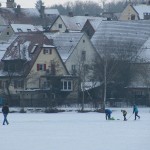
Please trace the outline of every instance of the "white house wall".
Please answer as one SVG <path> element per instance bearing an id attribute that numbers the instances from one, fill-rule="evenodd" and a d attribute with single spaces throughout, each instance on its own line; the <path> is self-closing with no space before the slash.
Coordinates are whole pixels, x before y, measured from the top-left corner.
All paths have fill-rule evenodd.
<path id="1" fill-rule="evenodd" d="M 86 51 L 86 59 L 84 63 L 84 64 L 88 64 L 88 65 L 92 64 L 92 61 L 93 63 L 95 58 L 96 52 L 90 41 L 86 35 L 85 33 L 76 47 L 73 52 L 70 56 L 65 63 L 67 68 L 70 73 L 71 73 L 72 69 L 72 65 L 76 65 L 76 67 L 78 67 L 81 61 L 81 57 L 82 51 Z M 78 71 L 78 68 L 77 69 Z"/>
<path id="2" fill-rule="evenodd" d="M 65 32 L 66 31 L 66 27 L 64 23 L 60 17 L 56 20 L 56 21 L 51 28 L 51 31 L 56 31 Z M 62 25 L 62 28 L 59 28 L 59 25 Z"/>

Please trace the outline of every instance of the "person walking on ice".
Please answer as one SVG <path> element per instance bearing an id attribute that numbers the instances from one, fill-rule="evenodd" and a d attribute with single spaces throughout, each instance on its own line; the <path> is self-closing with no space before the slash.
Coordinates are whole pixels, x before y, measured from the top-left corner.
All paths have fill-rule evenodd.
<path id="1" fill-rule="evenodd" d="M 140 116 L 138 114 L 138 108 L 134 103 L 133 110 L 133 115 L 135 112 L 135 121 L 137 116 L 140 120 Z"/>
<path id="2" fill-rule="evenodd" d="M 127 113 L 127 111 L 125 110 L 121 110 L 122 114 L 123 112 L 124 121 L 127 121 L 126 117 Z"/>
<path id="3" fill-rule="evenodd" d="M 110 109 L 105 109 L 106 120 L 111 120 L 111 116 L 112 112 Z"/>
<path id="4" fill-rule="evenodd" d="M 8 126 L 9 123 L 7 119 L 7 116 L 9 112 L 9 108 L 7 104 L 5 104 L 2 108 L 2 112 L 4 116 L 3 126 L 4 124 L 5 126 L 5 122 L 6 122 Z"/>

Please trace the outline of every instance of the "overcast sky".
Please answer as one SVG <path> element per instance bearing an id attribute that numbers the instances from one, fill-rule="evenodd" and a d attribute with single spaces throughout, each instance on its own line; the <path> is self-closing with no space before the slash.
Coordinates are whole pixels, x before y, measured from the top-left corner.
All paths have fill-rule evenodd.
<path id="1" fill-rule="evenodd" d="M 35 6 L 35 4 L 37 0 L 15 0 L 16 3 L 21 5 L 22 8 L 34 8 Z M 71 1 L 73 2 L 77 0 L 41 0 L 43 1 L 45 6 L 47 7 L 55 4 L 62 4 L 66 2 Z M 0 0 L 1 4 L 2 2 L 2 7 L 5 7 L 6 0 Z M 90 1 L 98 2 L 100 3 L 102 0 L 92 0 Z M 119 1 L 117 0 L 104 0 L 109 2 L 110 1 Z M 82 1 L 88 1 L 90 0 L 79 0 Z"/>

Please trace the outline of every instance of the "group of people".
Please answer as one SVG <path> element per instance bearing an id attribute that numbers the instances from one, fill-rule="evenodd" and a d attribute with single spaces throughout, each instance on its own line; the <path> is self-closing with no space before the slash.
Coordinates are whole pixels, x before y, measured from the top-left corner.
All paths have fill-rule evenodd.
<path id="1" fill-rule="evenodd" d="M 112 111 L 109 109 L 105 109 L 106 119 L 107 120 L 114 120 L 114 118 L 111 118 Z M 138 114 L 138 108 L 135 104 L 133 107 L 133 114 L 135 114 L 135 121 L 137 118 L 137 116 L 140 120 L 140 116 Z M 122 113 L 124 118 L 124 121 L 127 121 L 126 114 L 127 116 L 127 111 L 125 110 L 121 110 Z"/>
<path id="2" fill-rule="evenodd" d="M 9 108 L 7 104 L 5 104 L 2 108 L 2 112 L 4 117 L 3 124 L 4 126 L 6 122 L 7 126 L 9 123 L 7 119 L 7 116 L 9 112 Z M 114 120 L 114 118 L 111 118 L 112 110 L 108 109 L 105 109 L 106 119 L 107 120 Z M 135 104 L 133 107 L 133 114 L 135 114 L 135 121 L 137 117 L 140 119 L 140 116 L 138 114 L 138 108 Z M 124 121 L 127 121 L 126 114 L 127 116 L 127 111 L 125 110 L 121 110 L 122 113 L 124 118 Z"/>

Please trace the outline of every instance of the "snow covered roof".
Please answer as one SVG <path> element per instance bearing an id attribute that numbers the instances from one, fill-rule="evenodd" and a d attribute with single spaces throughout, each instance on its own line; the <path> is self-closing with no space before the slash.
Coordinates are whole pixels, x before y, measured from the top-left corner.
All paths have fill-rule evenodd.
<path id="1" fill-rule="evenodd" d="M 150 36 L 149 38 L 144 44 L 141 48 L 141 50 L 140 59 L 144 61 L 145 62 L 150 62 Z"/>
<path id="2" fill-rule="evenodd" d="M 101 19 L 88 19 L 95 31 L 96 31 L 98 27 L 100 24 L 104 19 L 100 18 Z"/>
<path id="3" fill-rule="evenodd" d="M 12 60 L 19 59 L 28 60 L 29 62 L 30 58 L 29 55 L 28 48 L 30 44 L 30 42 L 28 41 L 24 42 L 26 43 L 20 44 L 17 42 L 14 43 L 14 45 L 9 52 L 10 53 L 6 53 L 3 58 L 3 60 Z"/>
<path id="4" fill-rule="evenodd" d="M 28 62 L 27 64 L 28 64 L 25 68 L 26 73 L 30 73 L 29 72 L 37 58 L 42 49 L 43 45 L 48 46 L 52 45 L 51 44 L 49 40 L 41 33 L 29 32 L 31 33 L 19 33 L 17 37 L 14 41 L 12 41 L 9 47 L 5 53 L 2 59 L 3 61 L 14 60 L 22 60 Z"/>
<path id="5" fill-rule="evenodd" d="M 14 36 L 10 37 L 9 41 L 5 42 L 1 42 L 0 40 L 0 62 L 3 57 L 5 53 L 14 40 L 18 37 L 13 35 Z"/>
<path id="6" fill-rule="evenodd" d="M 35 8 L 21 8 L 21 12 L 26 16 L 37 17 L 41 16 L 40 15 L 39 11 Z"/>
<path id="7" fill-rule="evenodd" d="M 133 5 L 133 8 L 138 12 L 140 19 L 144 19 L 144 13 L 150 13 L 150 5 L 147 5 L 142 4 L 138 5 Z"/>
<path id="8" fill-rule="evenodd" d="M 72 16 L 74 17 L 66 16 L 61 16 L 61 17 L 67 28 L 67 29 L 71 30 L 75 30 L 79 31 L 77 30 L 81 31 L 84 25 L 87 20 L 87 19 L 96 20 L 100 20 L 98 19 L 103 20 L 104 18 L 97 17 L 87 16 Z"/>
<path id="9" fill-rule="evenodd" d="M 3 57 L 7 49 L 10 45 L 9 43 L 3 43 L 5 44 L 1 43 L 0 44 L 0 62 Z"/>
<path id="10" fill-rule="evenodd" d="M 29 24 L 11 24 L 11 26 L 14 32 L 36 32 L 37 30 L 33 25 Z"/>
<path id="11" fill-rule="evenodd" d="M 76 46 L 79 42 L 81 38 L 84 34 L 85 33 L 77 32 L 73 32 L 69 33 L 59 33 L 51 34 L 47 33 L 45 34 L 48 38 L 49 39 L 53 39 L 53 43 L 55 47 L 56 46 L 59 53 L 63 61 L 65 62 L 70 55 L 73 51 Z"/>
<path id="12" fill-rule="evenodd" d="M 59 15 L 59 11 L 57 9 L 45 8 L 44 12 L 46 15 L 55 14 Z"/>
<path id="13" fill-rule="evenodd" d="M 105 46 L 108 48 L 106 49 L 111 49 L 115 48 L 116 49 L 122 47 L 120 48 L 124 49 L 126 48 L 124 44 L 130 44 L 130 43 L 136 47 L 138 49 L 140 49 L 150 36 L 150 20 L 140 20 L 136 21 L 101 21 L 103 22 L 99 25 L 98 29 L 93 36 L 91 40 L 98 52 L 100 52 L 101 47 Z M 113 41 L 113 45 L 110 46 L 108 43 L 109 41 Z"/>
<path id="14" fill-rule="evenodd" d="M 0 24 L 5 25 L 7 25 L 11 23 L 20 24 L 20 23 L 23 24 L 28 24 L 39 25 L 43 25 L 43 19 L 42 19 L 39 11 L 35 8 L 20 8 L 18 11 L 17 8 L 1 8 L 1 12 L 0 19 L 3 21 L 1 22 L 0 23 Z M 58 16 L 58 13 L 56 10 L 55 12 L 52 8 L 52 12 L 50 10 L 51 9 L 45 9 L 46 11 L 46 13 L 49 13 L 45 19 L 46 19 L 47 23 L 52 24 L 57 17 Z M 57 14 L 51 14 L 52 13 L 53 12 L 55 13 L 56 11 Z"/>

